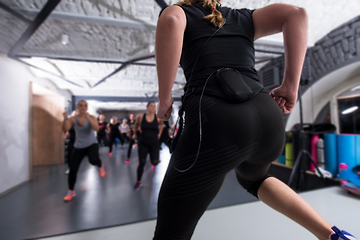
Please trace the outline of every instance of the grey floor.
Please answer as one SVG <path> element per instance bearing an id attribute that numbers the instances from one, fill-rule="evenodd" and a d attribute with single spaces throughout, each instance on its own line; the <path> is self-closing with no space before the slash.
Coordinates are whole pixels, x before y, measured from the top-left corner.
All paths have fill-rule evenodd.
<path id="1" fill-rule="evenodd" d="M 208 209 L 200 220 L 193 236 L 192 240 L 240 240 L 244 239 L 259 240 L 273 240 L 277 239 L 290 240 L 308 240 L 317 239 L 305 229 L 267 206 L 261 202 L 257 201 L 255 202 L 247 203 L 226 207 L 209 210 Z M 345 190 L 337 186 L 320 189 L 299 194 L 318 211 L 327 221 L 336 226 L 349 232 L 359 239 L 360 233 L 360 198 L 347 194 Z M 105 239 L 110 240 L 147 240 L 152 239 L 155 224 L 155 220 L 97 230 L 43 239 L 41 240 L 101 240 Z"/>
<path id="2" fill-rule="evenodd" d="M 164 144 L 160 155 L 161 162 L 153 171 L 149 162 L 147 162 L 142 180 L 143 186 L 140 191 L 134 191 L 133 187 L 136 178 L 137 158 L 137 148 L 133 149 L 130 163 L 125 165 L 127 144 L 124 149 L 117 147 L 112 156 L 107 156 L 108 148 L 104 147 L 100 148 L 100 155 L 106 170 L 105 178 L 99 178 L 96 167 L 90 165 L 85 157 L 79 171 L 75 189 L 77 196 L 69 203 L 62 202 L 67 190 L 67 177 L 64 173 L 66 169 L 65 165 L 38 167 L 34 168 L 34 179 L 0 198 L 0 240 L 27 239 L 33 239 L 79 232 L 111 227 L 122 225 L 128 226 L 156 218 L 156 205 L 158 192 L 170 158 L 168 150 Z M 208 208 L 215 209 L 222 207 L 257 201 L 257 199 L 248 193 L 238 185 L 234 172 L 229 172 L 219 193 Z M 92 239 L 92 237 L 76 238 L 77 239 Z M 116 239 L 126 239 L 121 237 Z M 142 238 L 133 238 L 138 240 Z"/>

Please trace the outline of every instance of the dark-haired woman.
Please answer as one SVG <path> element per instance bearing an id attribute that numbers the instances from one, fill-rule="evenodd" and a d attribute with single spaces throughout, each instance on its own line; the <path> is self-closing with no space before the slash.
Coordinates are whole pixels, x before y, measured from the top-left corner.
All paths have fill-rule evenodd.
<path id="1" fill-rule="evenodd" d="M 115 144 L 116 147 L 116 139 L 122 139 L 122 137 L 120 131 L 120 123 L 117 117 L 112 117 L 109 124 L 108 123 L 109 135 L 109 151 L 108 155 L 110 156 L 112 155 L 113 145 Z"/>
<path id="2" fill-rule="evenodd" d="M 273 4 L 253 11 L 246 9 L 233 9 L 220 6 L 220 0 L 186 0 L 163 10 L 158 20 L 156 38 L 156 63 L 158 72 L 159 88 L 158 117 L 166 120 L 170 117 L 173 99 L 171 93 L 179 63 L 183 68 L 187 83 L 182 104 L 185 114 L 185 126 L 177 144 L 159 194 L 157 224 L 154 239 L 190 239 L 198 221 L 219 190 L 227 172 L 235 169 L 239 183 L 252 194 L 276 210 L 284 214 L 303 226 L 320 239 L 350 239 L 327 222 L 307 203 L 286 185 L 275 178 L 267 175 L 269 165 L 280 155 L 284 145 L 284 126 L 282 113 L 289 113 L 295 106 L 301 72 L 307 46 L 307 15 L 304 9 L 286 4 Z M 283 31 L 285 55 L 285 70 L 282 84 L 269 94 L 260 92 L 250 100 L 239 103 L 229 102 L 213 76 L 219 68 L 232 68 L 241 73 L 245 78 L 259 82 L 255 68 L 254 39 Z M 228 120 L 227 125 L 219 124 L 224 117 Z"/>
<path id="3" fill-rule="evenodd" d="M 135 124 L 133 139 L 137 139 L 138 147 L 138 152 L 139 164 L 137 170 L 137 181 L 134 186 L 134 190 L 139 190 L 142 185 L 141 180 L 145 165 L 147 155 L 150 154 L 150 160 L 153 166 L 156 166 L 159 162 L 159 141 L 163 128 L 163 121 L 157 118 L 156 113 L 156 106 L 154 102 L 149 102 L 147 105 L 147 110 L 146 114 L 140 114 L 137 118 Z"/>
<path id="4" fill-rule="evenodd" d="M 106 131 L 107 125 L 108 124 L 105 120 L 105 116 L 103 114 L 99 114 L 98 119 L 99 131 L 97 133 L 97 139 L 100 147 L 101 146 L 107 146 L 108 144 L 108 139 Z"/>
<path id="5" fill-rule="evenodd" d="M 126 159 L 125 163 L 129 163 L 130 161 L 131 154 L 133 145 L 134 145 L 135 141 L 133 138 L 135 126 L 135 116 L 132 112 L 129 116 L 128 124 L 129 126 L 128 132 L 129 142 L 127 154 L 127 161 Z"/>

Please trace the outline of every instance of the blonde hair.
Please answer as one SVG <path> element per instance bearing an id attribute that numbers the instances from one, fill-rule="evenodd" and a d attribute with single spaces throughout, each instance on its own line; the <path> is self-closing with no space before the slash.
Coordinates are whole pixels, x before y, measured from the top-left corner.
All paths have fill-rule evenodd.
<path id="1" fill-rule="evenodd" d="M 77 102 L 76 107 L 78 107 L 78 105 L 82 102 L 86 103 L 87 104 L 88 104 L 86 100 L 82 99 L 81 99 Z"/>
<path id="2" fill-rule="evenodd" d="M 210 22 L 214 24 L 214 26 L 219 27 L 225 22 L 225 20 L 222 15 L 220 11 L 218 11 L 216 7 L 217 5 L 217 0 L 183 0 L 183 1 L 176 3 L 181 6 L 200 4 L 203 4 L 203 7 L 207 8 L 212 10 L 212 13 L 204 17 L 205 19 L 210 20 Z"/>

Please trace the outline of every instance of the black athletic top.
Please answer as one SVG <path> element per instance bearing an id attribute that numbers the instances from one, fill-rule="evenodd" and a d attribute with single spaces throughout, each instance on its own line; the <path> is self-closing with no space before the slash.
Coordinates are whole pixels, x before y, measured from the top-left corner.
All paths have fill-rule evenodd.
<path id="1" fill-rule="evenodd" d="M 144 114 L 141 123 L 141 128 L 140 141 L 144 143 L 149 144 L 157 143 L 159 140 L 158 141 L 159 126 L 156 114 L 152 122 L 147 122 L 146 118 L 146 114 Z"/>
<path id="2" fill-rule="evenodd" d="M 120 123 L 111 124 L 111 122 L 109 126 L 110 126 L 110 133 L 115 134 L 119 133 L 120 135 L 120 131 L 119 129 Z"/>
<path id="3" fill-rule="evenodd" d="M 211 13 L 211 10 L 205 8 L 201 5 L 190 5 L 186 6 L 181 6 L 186 15 L 187 21 L 187 25 L 184 34 L 183 46 L 180 64 L 184 71 L 188 83 L 197 57 L 199 57 L 192 74 L 190 86 L 197 86 L 213 72 L 222 67 L 228 67 L 236 69 L 241 73 L 257 81 L 259 81 L 255 68 L 254 29 L 252 14 L 254 10 L 244 9 L 233 9 L 225 7 L 218 7 L 218 9 L 226 20 L 225 24 L 221 28 L 218 32 L 209 39 L 210 36 L 218 29 L 208 20 L 203 17 Z M 209 40 L 204 47 L 204 45 L 208 38 Z"/>
<path id="4" fill-rule="evenodd" d="M 99 123 L 98 122 L 99 127 L 99 131 L 96 133 L 99 135 L 106 135 L 105 129 L 106 131 L 107 122 L 103 121 L 105 122 Z"/>

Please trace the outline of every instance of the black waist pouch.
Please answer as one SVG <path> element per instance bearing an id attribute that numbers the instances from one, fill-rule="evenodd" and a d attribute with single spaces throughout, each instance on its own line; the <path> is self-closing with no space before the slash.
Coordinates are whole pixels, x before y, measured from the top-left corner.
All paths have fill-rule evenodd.
<path id="1" fill-rule="evenodd" d="M 247 101 L 263 90 L 265 88 L 259 82 L 241 74 L 237 70 L 230 68 L 221 68 L 215 73 L 215 77 L 218 84 L 225 98 L 230 101 L 235 102 L 242 102 Z"/>
<path id="2" fill-rule="evenodd" d="M 243 75 L 236 70 L 231 68 L 221 68 L 211 74 L 207 80 L 202 82 L 199 84 L 190 85 L 185 92 L 184 96 L 186 96 L 194 93 L 198 94 L 205 93 L 203 94 L 220 98 L 225 100 L 231 102 L 237 103 L 247 101 L 256 96 L 259 92 L 263 92 L 264 87 L 261 84 L 261 83 L 253 79 Z"/>

